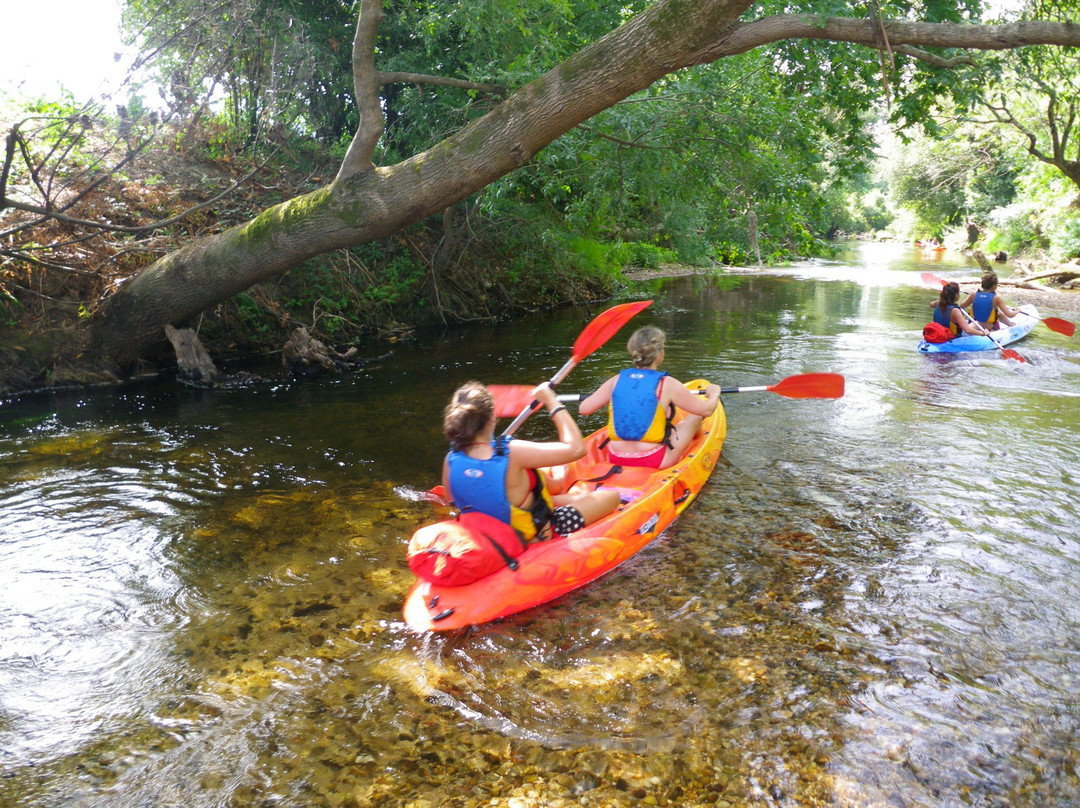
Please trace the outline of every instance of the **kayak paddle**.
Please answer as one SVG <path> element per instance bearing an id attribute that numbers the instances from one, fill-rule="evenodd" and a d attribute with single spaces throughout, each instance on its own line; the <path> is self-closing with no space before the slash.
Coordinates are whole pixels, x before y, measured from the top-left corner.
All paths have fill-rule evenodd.
<path id="1" fill-rule="evenodd" d="M 1054 317 L 1046 317 L 1044 318 L 1038 318 L 1051 330 L 1069 337 L 1074 336 L 1076 327 L 1075 324 L 1062 318 Z M 922 273 L 921 278 L 926 285 L 937 287 L 943 286 L 948 282 L 930 273 Z"/>
<path id="2" fill-rule="evenodd" d="M 565 378 L 577 364 L 605 343 L 624 325 L 635 315 L 649 306 L 654 301 L 646 300 L 617 305 L 596 316 L 585 328 L 574 342 L 572 356 L 560 370 L 548 381 L 553 388 Z M 540 405 L 539 400 L 533 400 L 523 407 L 518 415 L 503 432 L 504 437 L 512 434 Z M 498 401 L 495 408 L 498 412 Z"/>
<path id="3" fill-rule="evenodd" d="M 721 389 L 721 394 L 766 391 L 775 393 L 784 397 L 801 399 L 810 398 L 841 398 L 844 393 L 844 378 L 841 374 L 831 373 L 810 373 L 790 376 L 773 385 L 767 386 L 752 386 Z"/>
<path id="4" fill-rule="evenodd" d="M 987 331 L 985 336 L 993 342 L 998 349 L 1002 352 L 1002 357 L 1007 360 L 1012 359 L 1016 360 L 1025 364 L 1027 360 L 1020 354 L 1014 350 L 1005 348 L 999 341 L 992 336 L 993 331 Z M 976 321 L 961 308 L 961 313 L 965 316 L 970 324 L 976 324 Z"/>
<path id="5" fill-rule="evenodd" d="M 773 385 L 767 386 L 752 386 L 721 389 L 721 394 L 768 391 L 789 398 L 838 398 L 844 395 L 844 376 L 833 373 L 811 373 L 790 376 Z M 497 417 L 511 417 L 530 401 L 532 388 L 526 385 L 503 385 L 494 384 L 486 386 L 495 399 L 495 413 Z M 557 397 L 560 402 L 580 402 L 588 394 L 562 394 Z M 704 395 L 705 390 L 698 390 L 695 394 Z"/>

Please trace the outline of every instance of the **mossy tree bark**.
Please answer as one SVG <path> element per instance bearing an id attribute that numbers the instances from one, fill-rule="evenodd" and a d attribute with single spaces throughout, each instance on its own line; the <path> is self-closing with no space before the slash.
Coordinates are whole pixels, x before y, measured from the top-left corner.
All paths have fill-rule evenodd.
<path id="1" fill-rule="evenodd" d="M 438 213 L 517 168 L 566 131 L 674 71 L 737 54 L 768 43 L 791 38 L 829 39 L 882 48 L 881 44 L 943 65 L 943 58 L 915 50 L 919 45 L 949 48 L 1008 49 L 1027 44 L 1080 45 L 1080 25 L 1035 22 L 987 26 L 781 15 L 742 23 L 738 17 L 751 6 L 750 0 L 662 0 L 513 94 L 492 111 L 424 153 L 393 166 L 377 167 L 370 162 L 383 127 L 378 89 L 390 76 L 374 68 L 374 39 L 383 14 L 380 0 L 363 0 L 353 46 L 354 83 L 361 123 L 335 180 L 328 187 L 270 208 L 248 223 L 191 244 L 149 266 L 106 299 L 92 326 L 106 358 L 127 366 L 164 338 L 165 324 L 182 325 L 201 312 L 316 255 L 385 237 L 416 221 Z"/>

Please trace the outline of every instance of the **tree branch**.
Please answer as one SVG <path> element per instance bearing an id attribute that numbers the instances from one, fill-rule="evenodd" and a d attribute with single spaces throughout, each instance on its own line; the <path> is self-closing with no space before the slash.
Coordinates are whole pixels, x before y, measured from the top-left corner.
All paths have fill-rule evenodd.
<path id="1" fill-rule="evenodd" d="M 5 201 L 8 207 L 39 215 L 43 220 L 50 218 L 66 223 L 95 229 L 99 231 L 106 231 L 126 233 L 143 233 L 157 230 L 183 220 L 192 213 L 210 207 L 230 194 L 262 170 L 278 151 L 280 147 L 275 150 L 262 162 L 219 194 L 179 213 L 165 220 L 158 221 L 147 225 L 133 226 L 113 225 L 71 217 L 47 207 L 43 208 L 39 206 L 22 203 L 11 200 Z M 66 205 L 63 209 L 69 209 L 71 205 Z"/>
<path id="2" fill-rule="evenodd" d="M 377 32 L 383 18 L 382 0 L 362 0 L 354 37 L 352 54 L 354 91 L 360 120 L 359 125 L 340 167 L 335 182 L 373 169 L 372 157 L 385 125 L 379 97 L 379 74 L 375 67 L 374 56 Z"/>
<path id="3" fill-rule="evenodd" d="M 377 80 L 380 85 L 396 83 L 408 83 L 422 85 L 445 86 L 478 91 L 504 97 L 508 94 L 508 88 L 502 85 L 481 83 L 448 77 L 406 72 L 377 72 Z"/>
<path id="4" fill-rule="evenodd" d="M 972 56 L 966 54 L 950 58 L 946 58 L 915 47 L 906 46 L 893 47 L 894 52 L 905 54 L 934 66 L 949 69 L 964 65 L 974 65 L 978 63 Z"/>
<path id="5" fill-rule="evenodd" d="M 894 50 L 900 51 L 900 46 L 915 46 L 949 48 L 970 48 L 982 50 L 1006 50 L 1028 44 L 1075 45 L 1080 35 L 1080 24 L 1027 21 L 996 25 L 914 22 L 890 20 L 881 23 Z M 787 39 L 817 39 L 849 42 L 875 48 L 881 34 L 876 20 L 800 15 L 778 15 L 739 25 L 720 45 L 722 55 L 732 55 L 749 51 L 759 46 Z M 909 54 L 921 59 L 923 51 L 913 48 Z"/>

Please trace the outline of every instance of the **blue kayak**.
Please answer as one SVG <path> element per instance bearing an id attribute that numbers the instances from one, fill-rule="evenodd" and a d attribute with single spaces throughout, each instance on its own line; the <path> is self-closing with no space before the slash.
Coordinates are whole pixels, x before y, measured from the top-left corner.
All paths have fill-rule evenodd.
<path id="1" fill-rule="evenodd" d="M 928 354 L 973 352 L 982 351 L 997 351 L 1002 346 L 1006 346 L 1027 336 L 1040 321 L 1037 309 L 1032 305 L 1019 306 L 1020 313 L 1013 320 L 1014 326 L 993 331 L 993 337 L 969 335 L 965 334 L 943 343 L 931 343 L 921 340 L 916 348 L 919 352 Z"/>

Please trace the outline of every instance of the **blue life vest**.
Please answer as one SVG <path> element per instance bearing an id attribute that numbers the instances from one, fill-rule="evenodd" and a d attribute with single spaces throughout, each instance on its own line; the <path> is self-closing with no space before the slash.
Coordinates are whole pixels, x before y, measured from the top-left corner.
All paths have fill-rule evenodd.
<path id="1" fill-rule="evenodd" d="M 955 336 L 959 333 L 959 328 L 951 319 L 951 310 L 959 307 L 955 304 L 950 304 L 943 313 L 938 304 L 935 304 L 933 311 L 933 321 L 950 329 L 951 333 Z"/>
<path id="2" fill-rule="evenodd" d="M 994 304 L 994 299 L 997 292 L 980 290 L 975 293 L 973 302 L 971 307 L 972 317 L 979 322 L 990 324 L 996 322 L 997 316 L 997 308 Z"/>
<path id="3" fill-rule="evenodd" d="M 500 437 L 492 441 L 493 455 L 490 459 L 476 459 L 461 451 L 450 451 L 447 456 L 449 486 L 451 498 L 461 512 L 478 511 L 508 524 L 520 533 L 526 541 L 531 540 L 549 523 L 554 507 L 541 473 L 530 470 L 534 477 L 532 489 L 533 503 L 528 511 L 510 503 L 506 493 L 506 477 L 509 458 L 508 439 Z"/>
<path id="4" fill-rule="evenodd" d="M 659 390 L 661 381 L 667 373 L 652 369 L 630 368 L 620 372 L 612 392 L 609 410 L 608 436 L 613 439 L 628 441 L 638 441 L 670 445 L 668 440 L 672 427 L 671 420 L 674 416 L 674 404 L 669 414 L 665 414 L 660 404 Z"/>

